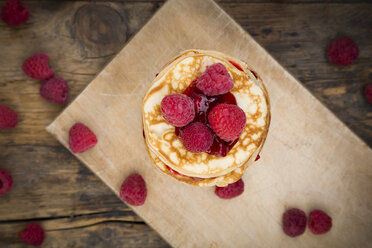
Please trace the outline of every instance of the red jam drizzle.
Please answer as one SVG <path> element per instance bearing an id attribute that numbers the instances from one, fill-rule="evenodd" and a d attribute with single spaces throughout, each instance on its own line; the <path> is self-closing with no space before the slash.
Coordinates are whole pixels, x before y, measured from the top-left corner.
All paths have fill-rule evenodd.
<path id="1" fill-rule="evenodd" d="M 258 78 L 256 72 L 252 70 L 250 70 L 253 75 L 254 75 L 257 80 Z"/>
<path id="2" fill-rule="evenodd" d="M 187 176 L 180 173 L 167 166 L 167 167 L 170 172 L 171 173 L 178 176 L 187 177 Z"/>
<path id="3" fill-rule="evenodd" d="M 240 65 L 233 61 L 229 60 L 230 63 L 235 66 L 238 70 L 243 71 L 243 70 Z"/>
<path id="4" fill-rule="evenodd" d="M 166 166 L 170 173 L 174 175 L 183 177 L 187 178 L 191 178 L 196 181 L 200 181 L 205 179 L 202 178 L 196 177 L 190 177 L 182 174 L 174 170 L 168 166 Z"/>
<path id="5" fill-rule="evenodd" d="M 254 160 L 256 161 L 260 159 L 260 155 L 257 155 L 256 159 Z"/>
<path id="6" fill-rule="evenodd" d="M 237 105 L 236 99 L 233 94 L 229 92 L 225 94 L 216 96 L 205 96 L 201 91 L 196 88 L 196 80 L 194 80 L 183 93 L 184 94 L 192 98 L 194 102 L 196 114 L 194 120 L 191 122 L 200 122 L 205 124 L 210 128 L 208 120 L 208 115 L 211 109 L 217 105 L 222 103 L 227 104 L 232 104 Z M 231 142 L 227 142 L 221 139 L 212 131 L 214 138 L 213 143 L 210 149 L 206 153 L 217 156 L 225 157 L 237 142 L 239 138 Z M 182 128 L 176 127 L 175 129 L 175 133 L 178 137 L 182 137 Z"/>
<path id="7" fill-rule="evenodd" d="M 230 63 L 235 66 L 238 70 L 243 71 L 243 70 L 239 64 L 233 61 L 229 60 Z M 258 79 L 257 74 L 255 71 L 251 70 L 250 70 L 253 75 L 254 75 L 256 79 Z"/>

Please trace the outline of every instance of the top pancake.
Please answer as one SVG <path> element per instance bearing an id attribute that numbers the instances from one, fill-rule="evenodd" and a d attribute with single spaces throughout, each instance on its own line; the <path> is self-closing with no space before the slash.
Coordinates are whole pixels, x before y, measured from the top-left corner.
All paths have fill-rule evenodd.
<path id="1" fill-rule="evenodd" d="M 245 65 L 242 61 L 227 56 L 221 53 L 213 51 L 189 50 L 183 53 L 170 62 L 159 74 L 152 83 L 144 98 L 143 105 L 143 122 L 146 142 L 149 149 L 165 164 L 178 172 L 191 177 L 209 178 L 224 175 L 241 166 L 247 162 L 255 151 L 259 148 L 265 137 L 267 132 L 269 119 L 268 110 L 268 102 L 266 93 L 261 82 L 248 70 L 246 66 L 242 66 L 244 71 L 239 70 L 228 60 L 232 60 L 238 64 Z M 238 141 L 225 158 L 204 153 L 192 153 L 187 151 L 180 140 L 175 134 L 175 127 L 167 123 L 162 116 L 160 108 L 160 103 L 165 96 L 174 93 L 182 93 L 190 84 L 193 81 L 205 71 L 207 66 L 216 63 L 222 63 L 226 68 L 233 80 L 234 86 L 230 92 L 234 95 L 237 101 L 237 105 L 245 112 L 247 119 L 246 125 Z"/>

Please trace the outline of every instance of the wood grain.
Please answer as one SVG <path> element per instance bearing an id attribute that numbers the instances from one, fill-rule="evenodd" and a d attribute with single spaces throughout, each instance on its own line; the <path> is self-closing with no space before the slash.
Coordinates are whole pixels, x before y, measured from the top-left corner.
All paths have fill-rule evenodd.
<path id="1" fill-rule="evenodd" d="M 11 193 L 1 197 L 0 211 L 1 215 L 1 221 L 7 221 L 36 218 L 43 218 L 63 216 L 72 216 L 82 214 L 87 214 L 96 212 L 119 211 L 126 213 L 134 218 L 133 220 L 138 220 L 132 212 L 115 197 L 113 197 L 109 189 L 101 183 L 99 179 L 95 176 L 84 166 L 66 151 L 63 147 L 27 146 L 13 146 L 6 149 L 0 149 L 0 167 L 12 172 L 14 183 Z M 45 157 L 51 158 L 47 161 Z"/>
<path id="2" fill-rule="evenodd" d="M 94 148 L 82 154 L 74 154 L 80 159 L 118 195 L 120 186 L 124 178 L 134 172 L 140 173 L 148 184 L 148 195 L 145 205 L 132 208 L 174 247 L 206 247 L 215 245 L 219 247 L 272 246 L 279 244 L 286 247 L 309 246 L 324 247 L 346 245 L 363 246 L 371 242 L 368 232 L 372 229 L 370 206 L 372 199 L 368 198 L 372 183 L 370 179 L 372 172 L 369 161 L 372 157 L 372 151 L 306 90 L 263 49 L 212 1 L 189 1 L 173 0 L 166 3 L 143 28 L 47 129 L 68 149 L 68 130 L 76 122 L 87 123 L 100 140 Z M 162 66 L 180 51 L 194 47 L 205 49 L 214 49 L 239 57 L 255 69 L 266 83 L 272 106 L 272 125 L 262 155 L 262 167 L 250 166 L 244 176 L 249 191 L 238 198 L 227 202 L 217 198 L 213 193 L 213 189 L 201 189 L 178 183 L 160 173 L 146 155 L 142 134 L 142 98 L 154 76 Z M 296 242 L 283 238 L 280 221 L 282 212 L 292 205 L 298 205 L 307 212 L 316 206 L 321 206 L 338 222 L 327 239 L 319 240 L 307 233 Z M 157 30 L 158 39 L 153 40 L 153 30 Z M 349 228 L 352 222 L 354 226 L 352 233 Z"/>
<path id="3" fill-rule="evenodd" d="M 356 5 L 345 6 L 338 4 L 319 4 L 287 5 L 278 11 L 273 5 L 269 7 L 265 4 L 257 4 L 253 9 L 246 4 L 241 4 L 237 6 L 228 4 L 222 4 L 223 8 L 237 20 L 242 26 L 246 30 L 275 58 L 307 88 L 312 92 L 314 96 L 332 111 L 371 147 L 372 145 L 372 106 L 365 99 L 362 92 L 365 85 L 371 83 L 372 77 L 371 59 L 372 55 L 372 43 L 367 40 L 372 39 L 372 18 L 365 18 L 372 10 L 372 4 L 367 4 L 363 7 Z M 340 35 L 347 35 L 353 38 L 359 46 L 360 55 L 357 61 L 350 67 L 340 67 L 329 64 L 325 56 L 326 47 L 331 40 Z M 248 16 L 247 12 L 256 14 Z M 347 27 L 357 27 L 356 29 Z"/>
<path id="4" fill-rule="evenodd" d="M 135 247 L 169 247 L 151 228 L 142 222 L 137 223 L 132 221 L 128 221 L 119 214 L 107 213 L 99 213 L 95 214 L 71 217 L 67 217 L 45 220 L 39 220 L 38 223 L 45 229 L 45 240 L 42 247 L 126 247 L 130 248 Z M 25 220 L 23 221 L 8 223 L 1 223 L 2 230 L 1 231 L 2 235 L 0 241 L 0 247 L 26 247 L 18 238 L 18 232 L 24 229 L 29 221 Z"/>
<path id="5" fill-rule="evenodd" d="M 99 5 L 82 2 L 56 2 L 46 2 L 41 6 L 36 2 L 30 2 L 28 6 L 35 17 L 31 19 L 29 23 L 16 29 L 0 23 L 0 44 L 7 47 L 6 51 L 2 55 L 5 59 L 0 60 L 0 65 L 2 76 L 0 83 L 0 102 L 6 103 L 12 107 L 19 113 L 20 123 L 16 129 L 1 133 L 0 145 L 7 145 L 58 145 L 58 143 L 45 132 L 45 126 L 62 111 L 65 106 L 59 106 L 48 103 L 39 97 L 39 88 L 40 82 L 26 77 L 21 68 L 23 61 L 28 57 L 37 52 L 46 52 L 51 56 L 50 64 L 56 72 L 56 76 L 64 77 L 68 82 L 70 89 L 69 103 L 73 100 L 116 53 L 121 50 L 127 40 L 142 27 L 155 11 L 158 5 L 151 3 L 103 3 Z"/>
<path id="6" fill-rule="evenodd" d="M 17 129 L 9 131 L 0 131 L 0 166 L 16 174 L 18 185 L 11 191 L 13 195 L 3 196 L 0 200 L 0 220 L 12 221 L 29 220 L 36 218 L 46 219 L 61 216 L 71 215 L 70 221 L 73 226 L 76 215 L 109 211 L 113 210 L 128 213 L 129 209 L 122 205 L 104 184 L 62 147 L 43 128 L 49 123 L 63 110 L 64 106 L 55 106 L 41 99 L 38 94 L 39 83 L 26 77 L 19 67 L 25 58 L 37 51 L 48 52 L 52 58 L 51 63 L 58 75 L 63 77 L 69 81 L 71 95 L 70 103 L 95 76 L 145 23 L 158 8 L 163 4 L 164 0 L 94 1 L 99 3 L 51 0 L 42 2 L 34 1 L 24 1 L 31 10 L 32 15 L 28 24 L 17 28 L 10 28 L 0 21 L 0 47 L 7 47 L 2 50 L 0 64 L 0 102 L 9 104 L 19 112 L 21 121 Z M 372 26 L 371 5 L 369 1 L 258 1 L 222 0 L 217 2 L 267 50 L 345 123 L 371 146 L 372 142 L 372 107 L 363 99 L 361 90 L 366 83 L 371 82 L 371 42 L 372 34 L 369 27 Z M 361 57 L 354 66 L 347 68 L 333 67 L 327 64 L 323 56 L 325 48 L 330 38 L 340 32 L 352 36 L 358 43 L 361 49 Z M 84 12 L 90 17 L 85 23 L 99 26 L 102 33 L 101 39 L 90 42 L 79 34 L 80 30 L 87 37 L 100 35 L 86 25 L 77 30 L 74 21 L 77 13 L 83 9 L 100 9 L 101 5 L 108 6 L 110 13 L 117 13 L 111 18 L 107 19 L 100 10 Z M 25 195 L 21 183 L 28 176 L 35 185 L 32 194 Z M 14 230 L 5 227 L 0 229 L 0 240 Z M 118 29 L 126 31 L 125 37 L 117 32 L 111 33 L 113 25 L 118 25 Z M 67 241 L 64 237 L 56 240 L 60 247 Z M 78 242 L 79 236 L 73 236 L 67 240 Z M 54 181 L 61 182 L 57 188 Z M 137 237 L 141 238 L 142 233 L 138 232 Z M 158 237 L 156 233 L 152 232 L 153 237 Z M 119 14 L 122 22 L 118 23 Z M 89 30 L 93 34 L 86 34 Z M 78 246 L 86 246 L 82 243 Z"/>
<path id="7" fill-rule="evenodd" d="M 297 78 L 322 102 L 370 146 L 372 145 L 372 107 L 363 97 L 362 90 L 365 85 L 371 82 L 372 76 L 370 57 L 372 52 L 372 46 L 369 41 L 372 37 L 372 19 L 369 14 L 372 10 L 372 4 L 328 4 L 310 2 L 301 4 L 287 4 L 280 2 L 280 12 L 278 12 L 278 3 L 241 3 L 221 1 L 221 6 L 292 74 Z M 33 18 L 31 23 L 15 30 L 0 22 L 0 43 L 9 48 L 1 54 L 5 59 L 0 61 L 0 65 L 2 74 L 0 100 L 9 104 L 20 113 L 21 123 L 17 129 L 1 134 L 0 144 L 7 145 L 32 144 L 49 145 L 59 145 L 43 129 L 64 107 L 47 104 L 38 95 L 38 82 L 25 76 L 19 66 L 25 58 L 37 51 L 49 52 L 51 59 L 51 64 L 59 75 L 69 81 L 71 94 L 70 103 L 124 45 L 127 40 L 142 27 L 163 1 L 131 3 L 122 3 L 118 2 L 94 4 L 82 2 L 58 2 L 46 1 L 41 9 L 39 4 L 31 1 L 29 6 L 33 14 L 41 18 Z M 361 55 L 357 62 L 349 67 L 336 67 L 327 63 L 323 53 L 329 41 L 339 34 L 347 34 L 357 41 L 360 47 Z M 90 20 L 78 22 L 80 14 L 90 15 Z M 102 34 L 95 32 L 88 25 L 101 26 Z M 109 31 L 115 26 L 119 30 L 125 31 L 125 36 L 121 33 Z M 107 19 L 103 15 L 111 11 L 115 17 Z M 87 37 L 101 37 L 87 42 Z M 43 24 L 48 20 L 48 27 Z M 101 5 L 106 7 L 101 11 Z M 94 12 L 93 8 L 100 9 Z"/>

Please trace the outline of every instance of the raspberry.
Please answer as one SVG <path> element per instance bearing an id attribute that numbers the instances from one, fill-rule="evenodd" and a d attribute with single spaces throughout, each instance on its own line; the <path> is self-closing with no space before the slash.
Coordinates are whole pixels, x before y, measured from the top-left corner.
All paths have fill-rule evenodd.
<path id="1" fill-rule="evenodd" d="M 143 205 L 146 199 L 147 193 L 146 184 L 144 180 L 141 175 L 137 174 L 132 174 L 125 179 L 121 186 L 120 193 L 120 198 L 127 203 L 134 206 L 139 206 Z"/>
<path id="2" fill-rule="evenodd" d="M 228 104 L 219 104 L 212 109 L 208 116 L 209 123 L 214 132 L 222 139 L 226 141 L 232 141 L 238 138 L 242 132 L 246 124 L 246 117 L 244 111 L 236 105 Z"/>
<path id="3" fill-rule="evenodd" d="M 309 217 L 309 221 L 308 225 L 310 230 L 315 234 L 323 234 L 327 232 L 331 229 L 332 225 L 332 218 L 329 216 L 324 212 L 320 210 L 314 210 L 310 212 Z"/>
<path id="4" fill-rule="evenodd" d="M 40 80 L 45 80 L 53 77 L 55 73 L 52 69 L 50 69 L 48 62 L 49 62 L 49 58 L 48 54 L 44 53 L 37 53 L 25 60 L 23 64 L 22 68 L 26 75 L 27 75 L 32 78 Z"/>
<path id="5" fill-rule="evenodd" d="M 67 84 L 65 80 L 62 78 L 52 78 L 42 84 L 40 88 L 40 95 L 47 100 L 57 104 L 63 104 L 67 102 L 69 89 Z"/>
<path id="6" fill-rule="evenodd" d="M 231 77 L 224 65 L 220 63 L 216 63 L 208 67 L 206 71 L 197 79 L 196 87 L 203 92 L 206 96 L 212 96 L 224 94 L 228 92 L 232 89 L 234 85 Z"/>
<path id="7" fill-rule="evenodd" d="M 365 95 L 365 99 L 366 98 L 368 102 L 372 104 L 372 84 L 370 84 L 366 86 L 364 90 Z"/>
<path id="8" fill-rule="evenodd" d="M 13 183 L 13 180 L 11 174 L 6 171 L 2 169 L 0 169 L 0 196 L 5 194 L 9 192 L 12 187 Z"/>
<path id="9" fill-rule="evenodd" d="M 1 19 L 6 23 L 9 25 L 13 26 L 17 26 L 21 24 L 26 22 L 28 20 L 30 13 L 28 9 L 21 1 L 17 0 L 9 0 L 3 5 L 1 13 Z"/>
<path id="10" fill-rule="evenodd" d="M 304 233 L 306 228 L 306 222 L 307 220 L 306 215 L 302 210 L 295 208 L 293 208 L 288 210 L 283 214 L 282 219 L 282 226 L 284 233 L 291 237 L 295 237 Z"/>
<path id="11" fill-rule="evenodd" d="M 329 45 L 327 51 L 327 56 L 330 63 L 337 65 L 346 66 L 351 64 L 357 59 L 359 52 L 357 44 L 350 38 L 346 36 L 342 36 L 344 37 L 339 37 L 333 40 Z"/>
<path id="12" fill-rule="evenodd" d="M 27 227 L 23 231 L 19 232 L 19 236 L 22 241 L 27 244 L 35 246 L 39 246 L 43 243 L 45 235 L 44 230 L 38 224 L 34 222 L 30 222 Z"/>
<path id="13" fill-rule="evenodd" d="M 193 100 L 189 97 L 183 94 L 171 94 L 164 97 L 161 103 L 161 111 L 164 118 L 167 122 L 174 126 L 179 127 L 185 126 L 193 120 L 195 116 L 195 110 Z"/>
<path id="14" fill-rule="evenodd" d="M 213 143 L 213 135 L 209 128 L 205 125 L 199 122 L 194 122 L 183 129 L 181 140 L 186 149 L 187 150 L 193 153 L 198 153 L 207 151 L 212 145 Z"/>
<path id="15" fill-rule="evenodd" d="M 18 116 L 16 112 L 12 109 L 6 105 L 2 104 L 0 104 L 0 129 L 4 129 L 13 128 L 18 124 Z"/>
<path id="16" fill-rule="evenodd" d="M 216 186 L 215 190 L 215 194 L 219 197 L 223 199 L 230 199 L 236 197 L 240 195 L 244 192 L 244 183 L 242 179 L 240 179 L 234 183 L 230 184 L 225 187 L 220 187 Z"/>
<path id="17" fill-rule="evenodd" d="M 88 127 L 81 123 L 75 123 L 71 128 L 69 132 L 69 145 L 71 150 L 75 153 L 81 153 L 95 146 L 97 142 L 97 140 L 96 136 Z"/>

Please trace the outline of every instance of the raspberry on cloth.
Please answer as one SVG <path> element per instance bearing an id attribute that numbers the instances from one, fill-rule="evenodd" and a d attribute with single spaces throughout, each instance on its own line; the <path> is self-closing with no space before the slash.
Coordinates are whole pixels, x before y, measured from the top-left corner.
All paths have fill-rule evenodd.
<path id="1" fill-rule="evenodd" d="M 147 191 L 146 184 L 144 180 L 141 175 L 135 173 L 127 177 L 122 184 L 120 190 L 120 198 L 127 203 L 134 206 L 140 206 L 144 204 L 147 196 Z"/>
<path id="2" fill-rule="evenodd" d="M 86 151 L 92 148 L 96 145 L 98 141 L 96 135 L 85 125 L 81 123 L 75 123 L 71 128 L 69 132 L 69 145 L 72 152 L 77 153 L 81 153 Z"/>
<path id="3" fill-rule="evenodd" d="M 220 187 L 216 186 L 215 190 L 215 194 L 219 197 L 223 199 L 229 199 L 234 198 L 240 195 L 244 192 L 244 183 L 242 179 L 240 179 L 234 183 L 230 184 L 225 187 Z"/>
<path id="4" fill-rule="evenodd" d="M 295 237 L 300 235 L 304 233 L 305 232 L 307 219 L 305 212 L 299 209 L 295 208 L 291 208 L 284 213 L 282 217 L 282 226 L 284 233 L 291 237 Z"/>
<path id="5" fill-rule="evenodd" d="M 310 212 L 309 216 L 309 220 L 308 225 L 310 230 L 315 234 L 323 234 L 328 232 L 332 227 L 332 218 L 325 213 L 324 211 L 320 210 L 317 209 Z"/>

